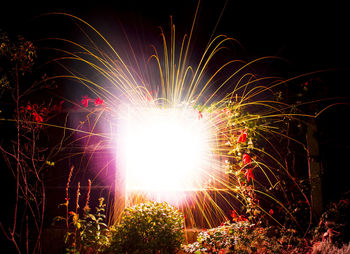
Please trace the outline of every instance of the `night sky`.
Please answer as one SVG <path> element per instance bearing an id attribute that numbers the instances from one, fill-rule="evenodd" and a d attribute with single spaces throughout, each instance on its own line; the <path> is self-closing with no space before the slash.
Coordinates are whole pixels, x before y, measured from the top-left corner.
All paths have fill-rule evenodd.
<path id="1" fill-rule="evenodd" d="M 208 41 L 223 9 L 227 5 L 216 28 L 215 34 L 225 34 L 238 40 L 242 44 L 243 49 L 235 45 L 239 59 L 251 60 L 263 56 L 276 56 L 284 58 L 283 66 L 268 65 L 258 71 L 268 74 L 276 69 L 287 77 L 320 70 L 330 70 L 319 75 L 325 88 L 321 93 L 321 97 L 346 97 L 338 100 L 342 102 L 349 102 L 350 83 L 348 77 L 349 69 L 350 45 L 348 8 L 345 1 L 341 4 L 330 3 L 318 1 L 313 4 L 308 1 L 280 1 L 276 3 L 265 3 L 269 1 L 232 1 L 216 0 L 201 2 L 193 43 L 202 49 Z M 118 38 L 114 33 L 122 24 L 126 32 L 134 38 L 150 43 L 160 40 L 158 26 L 163 27 L 164 31 L 168 32 L 170 20 L 169 15 L 173 16 L 178 35 L 182 35 L 190 30 L 197 2 L 192 0 L 160 1 L 122 1 L 116 0 L 111 2 L 103 1 L 84 2 L 79 4 L 73 1 L 60 1 L 54 4 L 47 1 L 19 3 L 15 1 L 1 7 L 0 24 L 0 29 L 15 34 L 21 34 L 35 42 L 47 37 L 64 34 L 68 35 L 72 33 L 66 23 L 57 18 L 43 17 L 37 17 L 43 13 L 55 12 L 64 12 L 73 14 L 89 22 L 113 42 L 118 43 Z M 327 174 L 328 188 L 335 188 L 334 193 L 338 194 L 350 189 L 350 186 L 344 175 L 349 175 L 350 141 L 349 126 L 346 121 L 350 116 L 350 106 L 335 106 L 319 120 L 319 124 L 322 161 Z M 203 51 L 197 52 L 194 46 L 194 55 Z M 334 198 L 333 194 L 327 198 Z"/>

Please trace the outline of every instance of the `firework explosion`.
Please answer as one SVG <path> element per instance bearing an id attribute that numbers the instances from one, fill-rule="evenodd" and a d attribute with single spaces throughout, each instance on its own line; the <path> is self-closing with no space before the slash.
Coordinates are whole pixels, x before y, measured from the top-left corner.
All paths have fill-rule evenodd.
<path id="1" fill-rule="evenodd" d="M 261 77 L 251 72 L 251 65 L 273 57 L 260 58 L 247 63 L 239 60 L 229 60 L 212 71 L 216 56 L 234 40 L 222 35 L 215 37 L 204 50 L 202 56 L 196 65 L 190 65 L 189 52 L 195 20 L 189 34 L 185 36 L 178 45 L 174 26 L 171 22 L 171 32 L 169 38 L 161 31 L 163 47 L 161 51 L 153 46 L 153 53 L 143 62 L 131 50 L 135 63 L 131 64 L 92 26 L 79 18 L 66 14 L 61 14 L 69 17 L 88 28 L 98 39 L 93 39 L 84 31 L 89 43 L 85 45 L 64 39 L 54 39 L 69 45 L 70 50 L 58 50 L 66 55 L 58 59 L 61 64 L 65 60 L 74 60 L 85 66 L 97 79 L 68 68 L 69 74 L 52 78 L 72 78 L 89 89 L 90 96 L 85 96 L 77 105 L 88 111 L 87 120 L 91 126 L 87 129 L 79 129 L 86 147 L 93 143 L 93 136 L 99 136 L 108 139 L 108 143 L 117 148 L 116 156 L 117 164 L 115 200 L 115 209 L 123 209 L 125 205 L 141 202 L 145 199 L 165 200 L 183 209 L 186 215 L 187 226 L 213 227 L 219 224 L 230 216 L 235 220 L 246 220 L 259 214 L 263 214 L 278 223 L 274 216 L 273 211 L 258 201 L 273 202 L 283 213 L 295 219 L 283 203 L 289 198 L 281 185 L 283 175 L 290 176 L 287 169 L 274 156 L 257 145 L 261 140 L 276 150 L 269 140 L 271 136 L 286 136 L 278 130 L 282 118 L 293 117 L 290 106 L 273 99 L 274 89 L 287 82 L 277 77 Z M 111 130 L 97 133 L 95 128 L 98 122 L 104 122 L 103 126 L 112 126 Z M 292 184 L 299 188 L 296 182 L 291 179 Z M 238 215 L 243 211 L 245 216 Z"/>

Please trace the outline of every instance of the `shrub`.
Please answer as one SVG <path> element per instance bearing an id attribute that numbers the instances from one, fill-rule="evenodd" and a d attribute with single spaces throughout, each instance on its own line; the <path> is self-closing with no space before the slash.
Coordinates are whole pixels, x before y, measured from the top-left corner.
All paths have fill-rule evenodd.
<path id="1" fill-rule="evenodd" d="M 350 240 L 350 199 L 342 199 L 338 202 L 331 203 L 329 208 L 322 214 L 319 225 L 315 228 L 315 240 L 318 241 L 322 240 L 323 241 L 328 240 L 334 244 L 340 246 L 344 243 L 348 243 Z"/>
<path id="2" fill-rule="evenodd" d="M 185 253 L 210 253 L 214 254 L 231 253 L 278 253 L 278 251 L 281 246 L 276 240 L 276 238 L 268 236 L 271 233 L 269 228 L 265 228 L 259 227 L 246 221 L 238 221 L 240 222 L 233 223 L 227 222 L 218 227 L 207 230 L 200 233 L 197 238 L 197 242 L 182 247 Z"/>
<path id="3" fill-rule="evenodd" d="M 313 245 L 312 252 L 312 254 L 350 254 L 350 243 L 346 244 L 339 248 L 335 245 L 329 240 L 327 240 L 325 241 L 319 242 Z"/>
<path id="4" fill-rule="evenodd" d="M 115 232 L 112 237 L 112 242 L 108 253 L 175 253 L 181 246 L 183 239 L 183 226 L 184 222 L 182 213 L 177 210 L 165 202 L 161 203 L 153 202 L 146 202 L 132 207 L 126 208 L 123 213 L 120 223 L 116 227 Z"/>
<path id="5" fill-rule="evenodd" d="M 195 243 L 186 245 L 182 247 L 184 252 L 196 254 L 203 253 L 217 254 L 236 253 L 244 254 L 253 253 L 263 253 L 267 254 L 284 253 L 293 254 L 310 253 L 311 249 L 309 242 L 306 240 L 297 236 L 295 230 L 273 227 L 262 227 L 247 221 L 241 221 L 233 223 L 227 221 L 221 226 L 204 231 L 199 234 Z"/>

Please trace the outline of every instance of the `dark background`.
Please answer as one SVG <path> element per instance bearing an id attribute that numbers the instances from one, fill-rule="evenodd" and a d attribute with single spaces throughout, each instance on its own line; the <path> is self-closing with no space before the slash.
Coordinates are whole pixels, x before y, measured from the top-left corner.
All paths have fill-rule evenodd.
<path id="1" fill-rule="evenodd" d="M 199 12 L 199 16 L 196 29 L 197 38 L 203 39 L 211 34 L 222 10 L 226 6 L 216 31 L 217 34 L 222 33 L 235 38 L 244 46 L 249 56 L 254 57 L 258 56 L 275 55 L 286 57 L 300 71 L 308 71 L 334 67 L 343 67 L 347 63 L 350 53 L 348 45 L 350 40 L 347 35 L 349 23 L 349 18 L 346 12 L 347 8 L 345 4 L 325 2 L 323 3 L 310 1 L 306 4 L 298 1 L 271 2 L 261 1 L 257 2 L 251 1 L 215 0 L 217 1 L 202 1 Z M 19 3 L 13 1 L 2 7 L 0 19 L 1 28 L 34 35 L 42 35 L 49 30 L 55 35 L 60 24 L 46 19 L 32 20 L 36 16 L 50 12 L 65 12 L 76 15 L 86 20 L 104 33 L 110 35 L 118 24 L 118 19 L 126 26 L 137 27 L 139 31 L 151 29 L 155 30 L 160 25 L 167 31 L 170 15 L 172 15 L 178 32 L 182 34 L 189 31 L 197 4 L 197 0 L 160 1 L 120 1 L 95 1 L 90 4 L 87 0 L 83 3 L 75 1 L 48 1 L 44 2 L 30 1 Z"/>
<path id="2" fill-rule="evenodd" d="M 278 64 L 269 63 L 258 70 L 261 75 L 277 72 L 283 76 L 290 77 L 315 71 L 324 71 L 317 75 L 321 88 L 313 90 L 307 99 L 324 98 L 336 98 L 340 102 L 349 103 L 350 87 L 348 76 L 350 68 L 349 60 L 350 54 L 349 18 L 347 5 L 333 2 L 287 1 L 272 2 L 262 1 L 230 1 L 216 0 L 214 1 L 202 1 L 194 33 L 192 53 L 194 57 L 199 56 L 212 34 L 224 34 L 238 40 L 243 47 L 234 44 L 232 54 L 247 61 L 264 56 L 277 56 L 286 59 Z M 141 43 L 156 43 L 160 41 L 158 26 L 162 26 L 165 32 L 169 31 L 170 15 L 172 16 L 179 36 L 189 32 L 198 1 L 189 0 L 165 1 L 117 1 L 99 1 L 79 3 L 74 1 L 44 2 L 34 2 L 18 3 L 14 1 L 1 7 L 0 29 L 13 34 L 21 34 L 39 44 L 42 38 L 62 36 L 76 38 L 70 22 L 61 18 L 40 15 L 52 12 L 66 12 L 77 16 L 87 21 L 95 27 L 116 46 L 121 35 L 121 24 L 127 35 Z M 350 190 L 349 180 L 350 136 L 349 128 L 350 106 L 343 104 L 329 109 L 317 119 L 322 162 L 324 170 L 324 192 L 326 201 L 336 200 L 343 193 Z"/>
<path id="3" fill-rule="evenodd" d="M 316 71 L 323 72 L 312 77 L 318 77 L 319 88 L 312 90 L 304 100 L 311 100 L 321 98 L 339 98 L 338 102 L 349 102 L 350 86 L 348 79 L 350 50 L 349 20 L 346 4 L 323 2 L 281 1 L 277 2 L 232 1 L 216 0 L 214 1 L 201 1 L 191 49 L 192 57 L 198 57 L 213 34 L 225 34 L 238 40 L 242 46 L 233 43 L 231 55 L 239 59 L 250 60 L 265 56 L 277 56 L 285 59 L 277 64 L 269 62 L 255 70 L 261 75 L 268 75 L 272 73 L 278 73 L 287 78 Z M 98 1 L 81 3 L 73 1 L 18 3 L 14 1 L 3 7 L 0 17 L 0 29 L 17 34 L 22 34 L 40 45 L 41 39 L 51 37 L 65 37 L 79 40 L 73 28 L 71 20 L 55 16 L 39 16 L 51 12 L 63 12 L 75 15 L 87 21 L 103 34 L 116 48 L 123 47 L 119 42 L 125 39 L 121 26 L 136 46 L 143 45 L 146 49 L 152 43 L 160 43 L 159 26 L 167 33 L 169 31 L 170 17 L 172 15 L 179 38 L 190 31 L 196 7 L 197 1 L 178 0 L 170 2 L 164 1 Z M 346 177 L 350 171 L 348 162 L 350 135 L 348 130 L 349 106 L 339 104 L 322 114 L 318 120 L 322 160 L 327 174 L 326 193 L 337 193 L 328 195 L 330 200 L 350 187 Z M 301 78 L 300 82 L 309 81 Z"/>

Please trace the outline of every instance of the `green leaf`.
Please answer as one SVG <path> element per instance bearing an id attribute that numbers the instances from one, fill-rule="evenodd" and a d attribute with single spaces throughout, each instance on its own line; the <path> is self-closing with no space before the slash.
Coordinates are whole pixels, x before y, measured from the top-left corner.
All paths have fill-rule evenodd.
<path id="1" fill-rule="evenodd" d="M 67 202 L 59 204 L 58 207 L 59 208 L 62 206 L 68 206 L 68 200 Z"/>
<path id="2" fill-rule="evenodd" d="M 96 217 L 92 214 L 88 214 L 88 217 L 95 221 L 96 221 Z"/>
<path id="3" fill-rule="evenodd" d="M 57 216 L 53 218 L 54 223 L 55 222 L 60 221 L 64 221 L 67 219 L 61 216 Z"/>

